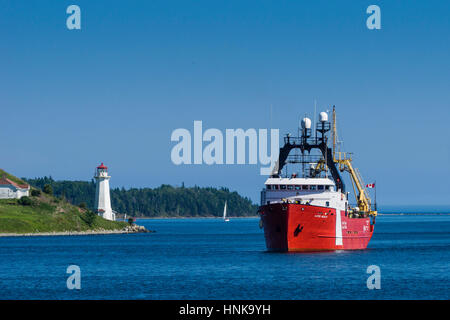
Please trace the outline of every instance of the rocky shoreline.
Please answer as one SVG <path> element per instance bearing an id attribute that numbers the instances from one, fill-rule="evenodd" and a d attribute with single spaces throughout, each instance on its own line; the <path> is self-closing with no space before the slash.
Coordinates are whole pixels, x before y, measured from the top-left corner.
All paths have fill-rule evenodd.
<path id="1" fill-rule="evenodd" d="M 142 226 L 136 225 L 131 225 L 119 230 L 110 230 L 102 229 L 82 231 L 72 231 L 48 232 L 26 233 L 0 233 L 0 237 L 10 237 L 31 236 L 71 236 L 94 235 L 120 234 L 139 233 L 151 233 L 156 232 L 149 230 Z"/>

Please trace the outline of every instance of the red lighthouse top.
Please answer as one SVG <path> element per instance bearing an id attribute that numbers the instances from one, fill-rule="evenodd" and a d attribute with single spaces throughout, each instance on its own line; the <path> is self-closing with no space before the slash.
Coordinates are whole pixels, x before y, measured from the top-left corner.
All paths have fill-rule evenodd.
<path id="1" fill-rule="evenodd" d="M 103 169 L 107 170 L 107 168 L 103 163 L 102 161 L 101 165 L 98 166 L 97 169 Z"/>

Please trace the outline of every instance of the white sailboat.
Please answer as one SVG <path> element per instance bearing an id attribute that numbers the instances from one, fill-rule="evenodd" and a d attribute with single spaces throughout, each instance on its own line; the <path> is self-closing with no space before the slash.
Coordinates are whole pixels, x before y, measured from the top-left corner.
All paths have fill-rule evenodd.
<path id="1" fill-rule="evenodd" d="M 226 215 L 227 215 L 227 201 L 226 201 L 224 206 L 223 219 L 225 222 L 228 222 L 229 220 Z"/>

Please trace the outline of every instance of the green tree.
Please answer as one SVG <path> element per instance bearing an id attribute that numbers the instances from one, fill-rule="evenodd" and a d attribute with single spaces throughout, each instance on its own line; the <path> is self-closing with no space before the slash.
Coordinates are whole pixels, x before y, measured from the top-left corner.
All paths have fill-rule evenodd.
<path id="1" fill-rule="evenodd" d="M 93 211 L 89 210 L 88 210 L 85 215 L 85 221 L 89 226 L 93 226 L 92 225 L 94 222 L 96 218 L 96 214 Z"/>
<path id="2" fill-rule="evenodd" d="M 86 202 L 82 202 L 78 205 L 79 207 L 79 208 L 83 209 L 87 209 L 87 205 Z"/>
<path id="3" fill-rule="evenodd" d="M 21 197 L 18 201 L 18 203 L 24 206 L 29 206 L 33 204 L 33 201 L 28 196 L 25 196 Z"/>
<path id="4" fill-rule="evenodd" d="M 51 185 L 49 184 L 45 184 L 43 189 L 44 193 L 51 195 L 53 195 L 53 189 Z"/>

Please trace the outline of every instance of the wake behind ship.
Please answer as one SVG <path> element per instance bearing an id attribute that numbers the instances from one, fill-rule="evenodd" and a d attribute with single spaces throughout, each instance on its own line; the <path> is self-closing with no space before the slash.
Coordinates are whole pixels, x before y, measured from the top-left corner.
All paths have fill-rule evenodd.
<path id="1" fill-rule="evenodd" d="M 272 174 L 265 183 L 265 187 L 261 193 L 261 204 L 259 212 L 264 230 L 266 244 L 268 251 L 320 251 L 333 250 L 366 249 L 374 231 L 375 219 L 377 213 L 375 204 L 372 210 L 372 203 L 358 170 L 352 166 L 352 159 L 351 154 L 337 150 L 336 112 L 333 106 L 333 125 L 328 120 L 328 114 L 324 112 L 320 113 L 320 120 L 317 124 L 314 137 L 312 137 L 311 122 L 310 118 L 303 118 L 301 125 L 301 134 L 298 138 L 287 135 L 284 139 L 284 145 L 280 150 L 278 162 Z M 353 206 L 349 204 L 349 196 L 341 176 L 344 171 L 348 172 L 355 192 L 357 204 Z M 282 176 L 282 169 L 288 164 L 302 164 L 302 174 L 301 178 L 297 173 Z M 332 148 L 328 146 L 327 132 L 332 131 Z M 319 151 L 317 155 L 312 154 L 312 151 Z"/>

